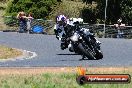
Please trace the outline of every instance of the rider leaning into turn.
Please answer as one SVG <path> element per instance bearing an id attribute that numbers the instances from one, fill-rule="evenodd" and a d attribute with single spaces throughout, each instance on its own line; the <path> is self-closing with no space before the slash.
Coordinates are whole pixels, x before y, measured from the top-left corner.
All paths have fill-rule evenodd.
<path id="1" fill-rule="evenodd" d="M 60 15 L 56 17 L 56 24 L 54 28 L 54 31 L 56 35 L 56 38 L 61 41 L 61 48 L 62 50 L 66 49 L 68 45 L 65 44 L 63 40 L 63 38 L 66 38 L 67 30 L 67 26 L 70 26 L 68 25 L 73 26 L 75 25 L 73 23 L 77 21 L 80 22 L 82 22 L 84 20 L 82 19 L 73 18 L 75 19 L 71 18 L 73 19 L 66 19 L 68 18 L 64 15 Z M 96 40 L 94 41 L 98 44 L 102 43 L 99 41 L 93 36 L 93 38 L 91 39 Z M 93 34 L 89 32 L 88 36 L 89 34 L 89 36 L 94 35 Z"/>
<path id="2" fill-rule="evenodd" d="M 66 16 L 62 15 L 60 15 L 56 17 L 56 24 L 54 28 L 55 34 L 56 34 L 56 38 L 59 40 L 61 40 L 62 36 L 64 36 L 65 32 L 64 28 L 66 27 Z"/>
<path id="3" fill-rule="evenodd" d="M 67 19 L 65 15 L 60 15 L 56 17 L 56 24 L 54 28 L 54 31 L 56 35 L 56 38 L 61 41 L 61 48 L 62 50 L 66 48 L 64 41 L 62 41 L 62 38 L 66 37 L 66 29 L 67 23 Z"/>
<path id="4" fill-rule="evenodd" d="M 94 42 L 97 42 L 95 43 L 100 45 L 102 43 L 100 41 L 96 39 L 93 33 L 91 33 L 89 29 L 85 28 L 79 28 L 79 31 L 85 31 L 87 35 L 91 37 L 92 40 L 94 40 Z M 67 24 L 70 25 L 74 26 L 74 23 L 77 22 L 80 24 L 81 23 L 82 24 L 83 23 L 83 19 L 79 18 L 70 18 L 69 20 L 68 18 Z"/>

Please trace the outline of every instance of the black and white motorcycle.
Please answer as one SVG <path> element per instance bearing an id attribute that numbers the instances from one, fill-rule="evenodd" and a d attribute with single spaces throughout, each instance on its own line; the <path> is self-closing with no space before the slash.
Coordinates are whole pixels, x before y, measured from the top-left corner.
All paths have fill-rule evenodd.
<path id="1" fill-rule="evenodd" d="M 74 21 L 76 22 L 71 22 L 73 23 L 69 24 L 69 28 L 66 29 L 64 34 L 62 31 L 60 31 L 59 36 L 59 40 L 61 40 L 61 49 L 63 50 L 67 48 L 69 48 L 69 51 L 74 52 L 78 54 L 82 55 L 82 59 L 86 58 L 91 59 L 97 59 L 95 60 L 101 59 L 103 58 L 103 54 L 100 48 L 100 44 L 101 44 L 94 36 L 92 33 L 90 33 L 89 29 L 84 28 L 80 28 L 79 26 L 79 22 L 78 21 Z"/>
<path id="2" fill-rule="evenodd" d="M 75 23 L 74 30 L 70 33 L 73 35 L 69 37 L 69 42 L 68 40 L 69 44 L 68 47 L 71 52 L 74 52 L 79 54 L 82 55 L 82 59 L 84 59 L 86 57 L 89 59 L 101 59 L 103 58 L 103 54 L 100 48 L 100 44 L 101 44 L 95 37 L 92 33 L 90 33 L 89 29 L 83 28 L 79 28 Z"/>

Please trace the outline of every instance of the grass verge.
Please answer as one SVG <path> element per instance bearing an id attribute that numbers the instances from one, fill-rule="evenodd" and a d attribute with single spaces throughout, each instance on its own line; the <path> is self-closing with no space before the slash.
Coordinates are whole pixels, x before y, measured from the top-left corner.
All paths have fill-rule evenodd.
<path id="1" fill-rule="evenodd" d="M 86 84 L 82 86 L 78 85 L 76 82 L 77 72 L 64 72 L 69 70 L 63 69 L 64 71 L 63 73 L 61 70 L 57 69 L 59 71 L 54 73 L 54 71 L 55 70 L 51 69 L 53 71 L 49 72 L 46 72 L 48 70 L 44 69 L 46 70 L 40 74 L 16 74 L 4 75 L 0 76 L 0 88 L 130 88 L 132 87 L 132 83 L 128 84 Z M 131 76 L 132 75 L 131 71 L 127 70 L 109 71 L 104 71 L 100 69 L 104 69 L 99 67 L 100 71 L 96 71 L 97 68 L 91 68 L 87 70 L 87 73 L 90 74 L 96 74 L 94 73 L 103 74 L 109 74 L 107 73 L 112 74 L 112 73 L 115 74 L 128 74 L 128 72 Z M 27 69 L 26 71 L 30 71 L 31 69 Z M 109 70 L 112 69 L 113 68 L 108 68 Z M 32 69 L 32 70 L 36 70 L 34 69 Z M 41 71 L 43 70 L 41 69 L 40 69 Z M 105 69 L 107 69 L 106 67 Z M 117 67 L 116 69 L 118 69 Z M 10 70 L 12 70 L 11 68 Z"/>
<path id="2" fill-rule="evenodd" d="M 0 44 L 0 59 L 5 59 L 12 58 L 22 55 L 22 52 L 18 50 L 4 46 L 1 46 Z"/>

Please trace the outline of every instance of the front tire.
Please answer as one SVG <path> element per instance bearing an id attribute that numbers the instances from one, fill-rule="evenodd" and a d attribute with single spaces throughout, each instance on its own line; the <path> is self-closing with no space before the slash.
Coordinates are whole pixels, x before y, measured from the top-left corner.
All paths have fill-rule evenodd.
<path id="1" fill-rule="evenodd" d="M 95 56 L 97 60 L 102 59 L 103 58 L 103 54 L 102 51 L 98 50 L 97 52 L 96 50 L 96 56 Z"/>
<path id="2" fill-rule="evenodd" d="M 83 46 L 82 43 L 79 43 L 78 48 L 81 52 L 79 52 L 83 55 L 84 55 L 89 59 L 96 59 L 94 56 L 91 51 L 87 51 Z"/>

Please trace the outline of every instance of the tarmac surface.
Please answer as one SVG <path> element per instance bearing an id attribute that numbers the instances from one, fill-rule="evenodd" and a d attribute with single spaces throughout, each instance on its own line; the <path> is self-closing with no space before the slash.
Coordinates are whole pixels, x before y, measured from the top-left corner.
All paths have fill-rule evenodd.
<path id="1" fill-rule="evenodd" d="M 81 57 L 80 55 L 75 55 L 75 54 L 68 51 L 68 49 L 66 50 L 61 50 L 59 46 L 60 46 L 60 42 L 56 39 L 54 35 L 33 34 L 11 32 L 0 32 L 0 45 L 5 45 L 14 48 L 16 48 L 29 51 L 34 52 L 38 55 L 37 56 L 33 58 L 29 58 L 17 59 L 13 61 L 9 60 L 10 61 L 1 62 L 0 60 L 0 67 L 65 67 L 63 66 L 70 67 L 80 66 L 99 67 L 106 67 L 113 66 L 115 67 L 132 66 L 132 40 L 130 39 L 123 39 L 105 38 L 100 38 L 98 39 L 102 42 L 101 47 L 102 50 L 104 55 L 104 58 L 100 60 L 84 60 L 80 61 Z"/>

